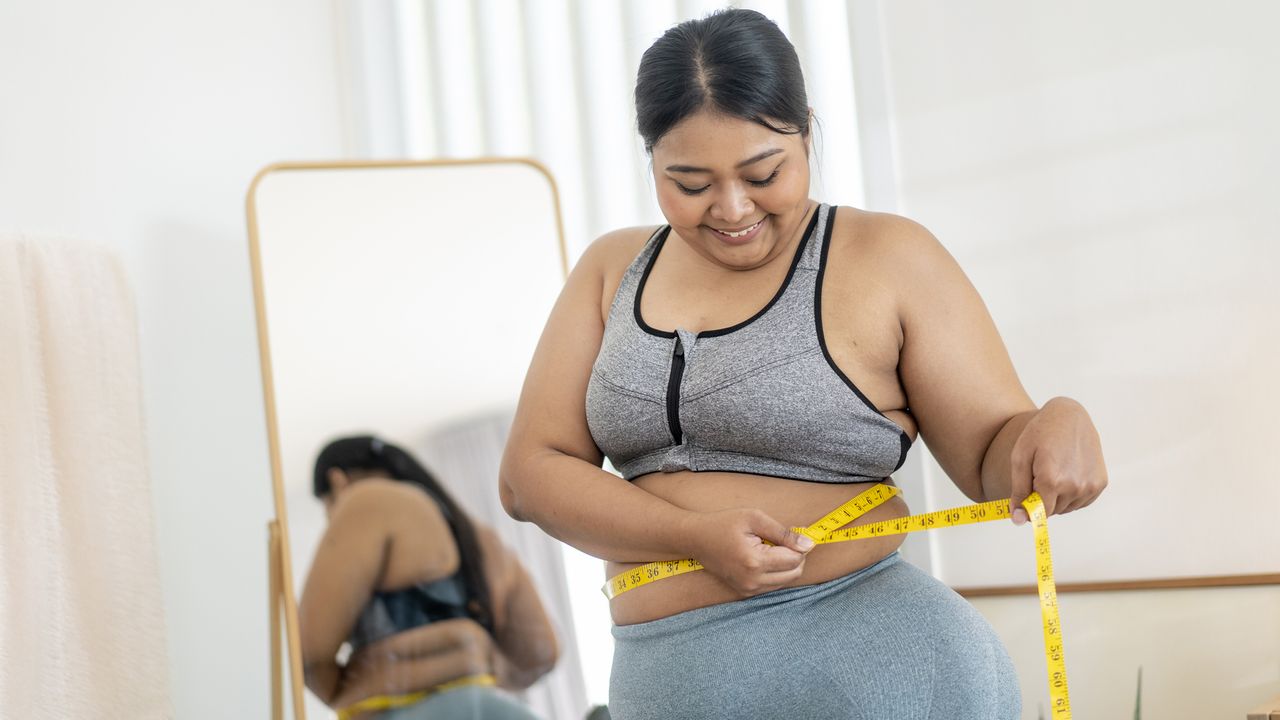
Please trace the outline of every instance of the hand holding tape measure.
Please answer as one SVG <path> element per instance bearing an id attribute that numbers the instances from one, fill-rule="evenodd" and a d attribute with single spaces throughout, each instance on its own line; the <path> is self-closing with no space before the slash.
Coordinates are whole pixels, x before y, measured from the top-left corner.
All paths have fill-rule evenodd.
<path id="1" fill-rule="evenodd" d="M 807 527 L 792 529 L 799 536 L 823 544 L 920 531 L 1011 518 L 1011 502 L 1006 499 L 848 527 L 844 526 L 898 494 L 898 488 L 885 484 L 878 484 L 858 495 Z M 1055 720 L 1070 720 L 1071 715 L 1061 629 L 1047 525 L 1047 513 L 1038 493 L 1032 492 L 1021 504 L 1033 524 L 1039 598 L 1041 608 L 1052 715 Z M 662 579 L 706 569 L 696 558 L 654 562 L 629 570 L 610 579 L 602 589 L 609 598 Z"/>

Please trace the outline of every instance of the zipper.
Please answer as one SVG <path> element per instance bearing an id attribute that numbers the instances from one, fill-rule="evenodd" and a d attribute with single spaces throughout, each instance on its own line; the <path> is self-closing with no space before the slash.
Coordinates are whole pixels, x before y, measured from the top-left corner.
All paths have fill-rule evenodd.
<path id="1" fill-rule="evenodd" d="M 683 444 L 683 434 L 680 426 L 679 415 L 679 392 L 685 364 L 684 351 L 680 337 L 677 335 L 673 353 L 667 393 L 667 415 L 671 433 L 676 445 Z"/>

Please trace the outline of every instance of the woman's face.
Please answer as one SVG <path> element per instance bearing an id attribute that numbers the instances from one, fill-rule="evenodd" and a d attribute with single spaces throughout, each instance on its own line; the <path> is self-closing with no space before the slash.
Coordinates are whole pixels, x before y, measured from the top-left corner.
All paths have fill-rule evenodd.
<path id="1" fill-rule="evenodd" d="M 758 267 L 775 257 L 800 230 L 799 226 L 809 207 L 808 139 L 798 134 L 782 134 L 751 121 L 703 110 L 684 119 L 658 141 L 652 149 L 653 169 L 659 205 L 672 229 L 705 259 L 724 267 L 743 270 Z"/>

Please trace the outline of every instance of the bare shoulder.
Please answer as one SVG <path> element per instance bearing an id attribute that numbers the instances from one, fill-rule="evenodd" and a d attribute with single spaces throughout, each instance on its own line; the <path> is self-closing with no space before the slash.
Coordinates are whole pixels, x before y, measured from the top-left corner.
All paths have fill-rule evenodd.
<path id="1" fill-rule="evenodd" d="M 850 207 L 840 207 L 831 238 L 832 252 L 842 251 L 846 254 L 856 254 L 865 262 L 874 262 L 877 270 L 889 273 L 900 279 L 905 279 L 934 265 L 951 261 L 951 256 L 933 234 L 918 222 L 896 214 L 868 211 Z"/>
<path id="2" fill-rule="evenodd" d="M 370 524 L 390 530 L 404 522 L 426 527 L 447 526 L 439 506 L 418 486 L 411 483 L 387 479 L 371 478 L 356 482 L 343 492 L 334 509 L 330 525 L 343 526 L 350 524 Z"/>
<path id="3" fill-rule="evenodd" d="M 590 268 L 596 272 L 601 281 L 601 294 L 602 318 L 607 318 L 610 307 L 627 269 L 639 254 L 648 240 L 660 226 L 636 226 L 614 230 L 604 234 L 595 240 L 584 253 L 579 263 L 589 263 Z"/>
<path id="4" fill-rule="evenodd" d="M 660 226 L 635 226 L 617 229 L 605 233 L 592 242 L 584 256 L 591 253 L 607 264 L 612 265 L 620 263 L 624 269 L 639 253 L 645 244 Z"/>
<path id="5" fill-rule="evenodd" d="M 933 298 L 942 285 L 969 284 L 967 279 L 952 255 L 930 231 L 918 222 L 896 214 L 867 211 L 849 207 L 840 207 L 833 229 L 828 270 L 834 280 L 878 287 L 886 298 L 892 298 L 900 313 L 908 312 L 909 306 Z"/>

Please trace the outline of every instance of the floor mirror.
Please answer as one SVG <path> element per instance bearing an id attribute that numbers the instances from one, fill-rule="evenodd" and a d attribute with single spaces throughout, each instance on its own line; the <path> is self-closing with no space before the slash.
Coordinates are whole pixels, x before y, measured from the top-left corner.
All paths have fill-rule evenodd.
<path id="1" fill-rule="evenodd" d="M 568 262 L 555 182 L 546 168 L 530 160 L 497 158 L 462 161 L 295 163 L 270 165 L 255 177 L 246 200 L 275 513 L 268 528 L 273 718 L 335 717 L 334 711 L 305 688 L 299 624 L 299 599 L 327 526 L 326 506 L 315 490 L 317 453 L 333 438 L 371 435 L 405 450 L 421 461 L 470 517 L 494 530 L 528 570 L 557 634 L 561 655 L 554 671 L 514 699 L 535 706 L 541 717 L 564 717 L 579 678 L 568 605 L 557 573 L 558 547 L 535 528 L 514 523 L 500 511 L 496 475 L 501 449 L 534 346 L 565 277 Z"/>

